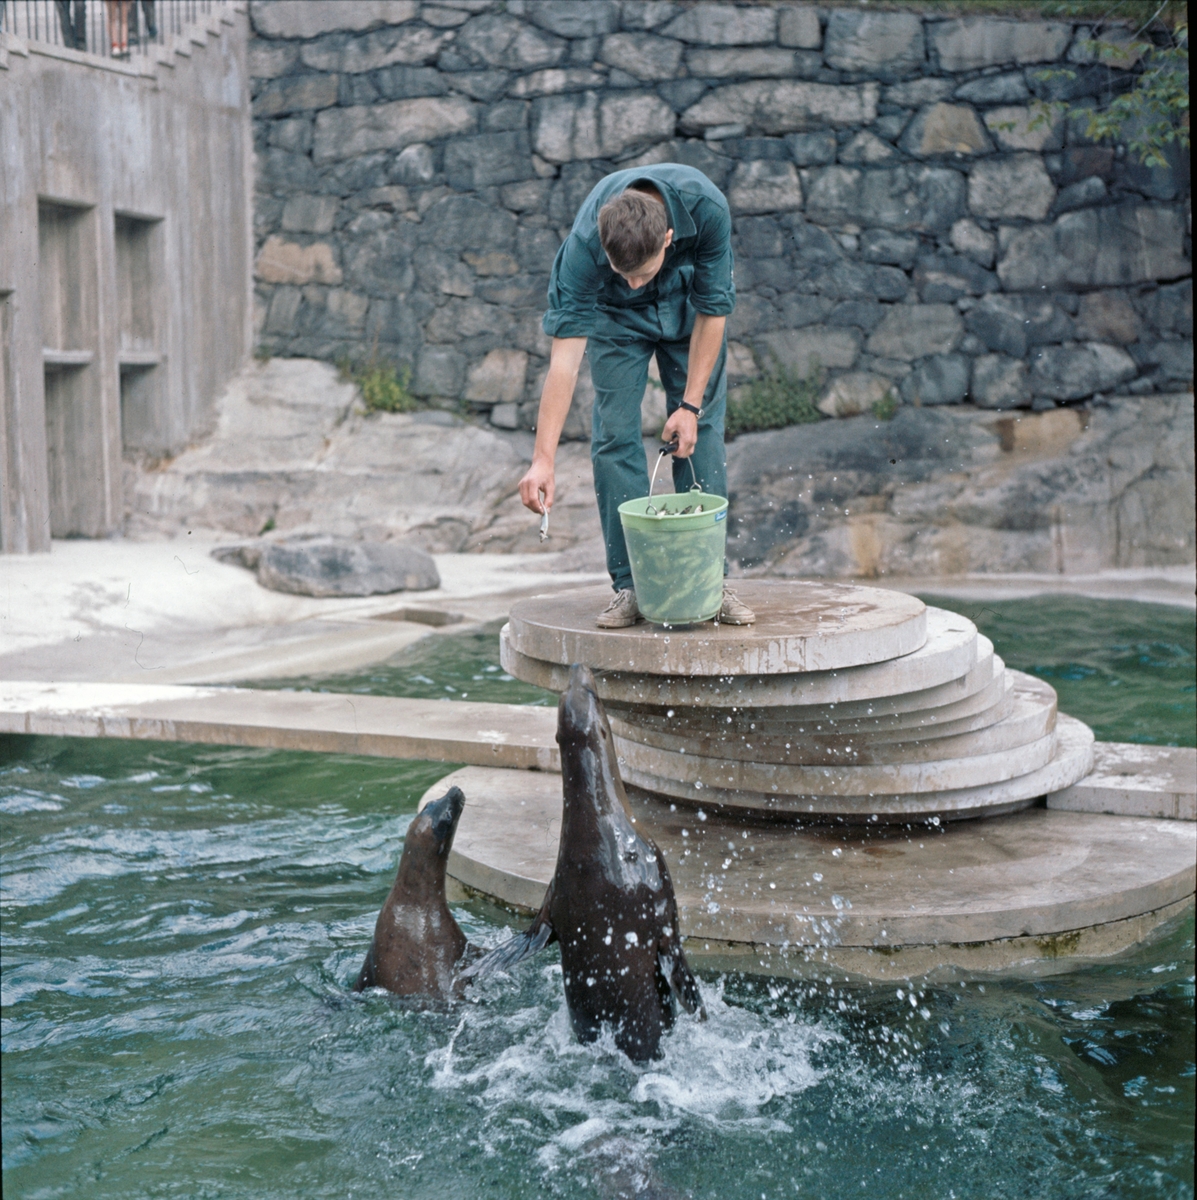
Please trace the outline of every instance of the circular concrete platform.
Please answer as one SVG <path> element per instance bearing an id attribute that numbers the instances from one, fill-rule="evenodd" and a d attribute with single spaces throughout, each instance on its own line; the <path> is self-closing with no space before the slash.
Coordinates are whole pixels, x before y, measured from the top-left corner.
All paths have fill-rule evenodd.
<path id="1" fill-rule="evenodd" d="M 833 705 L 856 702 L 875 703 L 957 682 L 973 668 L 984 651 L 992 655 L 992 643 L 978 637 L 974 624 L 959 615 L 931 607 L 922 614 L 921 627 L 924 635 L 916 648 L 885 660 L 873 658 L 835 668 L 763 673 L 708 670 L 687 675 L 669 671 L 653 672 L 635 655 L 616 666 L 598 666 L 586 655 L 551 660 L 528 654 L 516 636 L 514 609 L 511 623 L 500 632 L 500 656 L 505 669 L 523 681 L 552 690 L 564 691 L 571 662 L 582 662 L 594 668 L 600 696 L 606 702 L 634 706 L 678 705 L 716 708 Z M 594 634 L 601 647 L 604 637 L 618 638 L 624 631 Z M 567 649 L 591 650 L 589 643 L 576 645 L 564 639 Z M 616 658 L 614 652 L 594 653 L 606 663 Z M 693 655 L 701 648 L 696 642 L 688 648 Z"/>
<path id="2" fill-rule="evenodd" d="M 670 864 L 688 956 L 700 967 L 800 976 L 832 969 L 878 978 L 907 978 L 949 968 L 978 972 L 1019 968 L 1060 969 L 1071 958 L 1107 955 L 1125 949 L 1192 902 L 1197 831 L 1193 823 L 1033 809 L 979 821 L 892 828 L 745 823 L 739 817 L 674 805 L 629 788 L 631 806 Z M 456 783 L 468 797 L 449 864 L 449 874 L 461 887 L 519 911 L 536 911 L 555 866 L 561 814 L 561 777 L 555 774 L 467 766 L 430 788 L 427 799 Z"/>
<path id="3" fill-rule="evenodd" d="M 920 649 L 926 639 L 925 606 L 918 598 L 893 591 L 836 583 L 812 582 L 796 587 L 783 581 L 739 581 L 736 593 L 756 612 L 756 624 L 740 627 L 707 623 L 691 627 L 667 629 L 644 622 L 622 630 L 597 630 L 594 620 L 612 596 L 603 584 L 520 601 L 511 608 L 509 636 L 512 648 L 524 657 L 560 665 L 583 662 L 597 670 L 614 670 L 673 676 L 768 675 L 830 670 L 896 658 Z"/>

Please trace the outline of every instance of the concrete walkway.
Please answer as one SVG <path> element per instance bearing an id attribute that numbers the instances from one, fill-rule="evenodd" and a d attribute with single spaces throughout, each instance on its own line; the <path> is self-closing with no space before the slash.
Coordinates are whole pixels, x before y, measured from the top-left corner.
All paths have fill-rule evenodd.
<path id="1" fill-rule="evenodd" d="M 0 561 L 0 679 L 153 683 L 223 683 L 355 670 L 386 659 L 421 638 L 505 617 L 513 600 L 522 596 L 600 581 L 606 576 L 558 569 L 566 556 L 539 554 L 448 554 L 435 556 L 443 585 L 436 591 L 354 599 L 315 599 L 267 591 L 249 571 L 211 559 L 212 543 L 185 537 L 157 542 L 57 540 L 50 555 L 8 556 Z M 872 585 L 978 600 L 1065 593 L 1194 607 L 1193 567 L 1105 572 L 1094 576 L 1031 575 L 867 580 Z M 447 615 L 460 622 L 437 627 L 424 623 Z"/>

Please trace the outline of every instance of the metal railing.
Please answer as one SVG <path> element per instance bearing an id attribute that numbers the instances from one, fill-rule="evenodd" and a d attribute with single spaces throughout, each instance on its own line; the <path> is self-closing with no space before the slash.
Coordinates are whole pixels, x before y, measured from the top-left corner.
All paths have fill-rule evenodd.
<path id="1" fill-rule="evenodd" d="M 155 46 L 162 46 L 213 11 L 222 7 L 225 0 L 0 0 L 0 30 L 23 39 L 67 47 L 108 58 L 125 59 L 136 53 L 146 54 Z"/>

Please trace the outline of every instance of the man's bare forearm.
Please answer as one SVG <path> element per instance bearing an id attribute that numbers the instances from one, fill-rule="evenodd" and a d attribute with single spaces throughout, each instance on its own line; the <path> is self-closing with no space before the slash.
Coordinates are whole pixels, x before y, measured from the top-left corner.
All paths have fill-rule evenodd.
<path id="1" fill-rule="evenodd" d="M 686 387 L 683 398 L 685 402 L 697 408 L 701 408 L 706 389 L 722 348 L 726 317 L 700 314 L 696 318 L 690 341 Z"/>

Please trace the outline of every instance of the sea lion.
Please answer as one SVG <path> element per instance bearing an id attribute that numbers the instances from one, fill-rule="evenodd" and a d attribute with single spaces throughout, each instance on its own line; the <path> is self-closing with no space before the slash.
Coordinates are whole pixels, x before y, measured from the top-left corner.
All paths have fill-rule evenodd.
<path id="1" fill-rule="evenodd" d="M 467 979 L 509 967 L 553 941 L 560 940 L 565 995 L 573 1029 L 581 1042 L 595 1041 L 604 1025 L 612 1027 L 616 1044 L 631 1060 L 643 1062 L 660 1056 L 661 1033 L 673 1025 L 675 996 L 689 1012 L 705 1016 L 698 987 L 682 949 L 674 891 L 667 865 L 657 846 L 636 827 L 619 773 L 611 732 L 589 667 L 574 665 L 560 702 L 557 740 L 561 750 L 564 801 L 558 860 L 539 913 L 529 930 L 487 954 L 461 974 Z"/>
<path id="2" fill-rule="evenodd" d="M 408 827 L 396 878 L 377 919 L 374 937 L 352 991 L 359 992 L 372 987 L 381 987 L 402 996 L 423 996 L 448 999 L 460 993 L 454 970 L 467 950 L 467 940 L 450 912 L 445 895 L 446 862 L 466 798 L 460 788 L 452 787 L 444 796 L 426 805 Z"/>

